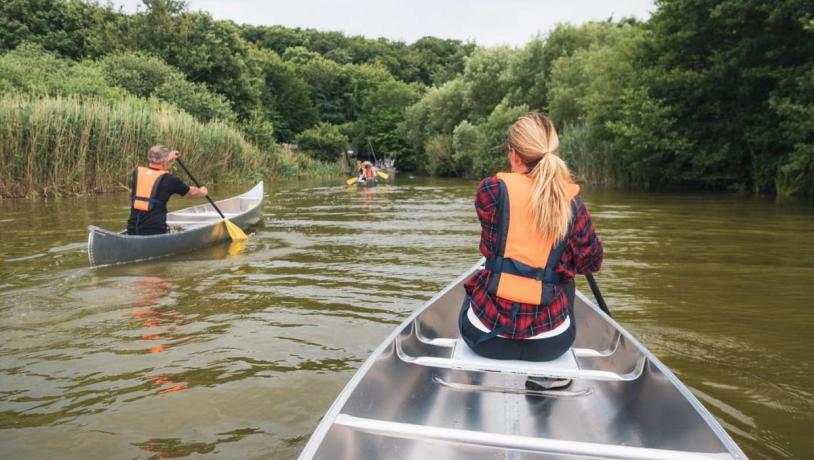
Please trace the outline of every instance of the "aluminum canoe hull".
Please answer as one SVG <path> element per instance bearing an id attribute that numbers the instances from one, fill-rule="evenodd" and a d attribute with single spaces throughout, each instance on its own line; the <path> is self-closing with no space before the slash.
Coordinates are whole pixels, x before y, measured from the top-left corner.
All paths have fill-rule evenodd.
<path id="1" fill-rule="evenodd" d="M 577 291 L 574 311 L 577 324 L 577 337 L 574 347 L 581 373 L 591 378 L 576 378 L 567 390 L 537 393 L 525 390 L 523 373 L 465 370 L 436 364 L 444 361 L 444 348 L 458 340 L 457 318 L 464 296 L 463 281 L 482 265 L 482 260 L 412 315 L 393 331 L 362 365 L 322 419 L 301 454 L 299 459 L 371 459 L 384 458 L 456 460 L 491 459 L 629 458 L 652 459 L 746 459 L 745 455 L 711 414 L 674 375 L 621 326 L 599 310 L 587 297 Z"/>
<path id="2" fill-rule="evenodd" d="M 210 204 L 204 204 L 167 213 L 167 225 L 180 231 L 160 235 L 138 236 L 128 235 L 124 232 L 113 232 L 94 226 L 89 226 L 88 249 L 89 262 L 91 266 L 113 265 L 157 258 L 174 254 L 189 252 L 205 247 L 228 241 L 229 236 L 223 221 Z M 244 194 L 216 202 L 219 208 L 230 221 L 244 229 L 261 221 L 264 196 L 264 183 L 260 182 Z"/>

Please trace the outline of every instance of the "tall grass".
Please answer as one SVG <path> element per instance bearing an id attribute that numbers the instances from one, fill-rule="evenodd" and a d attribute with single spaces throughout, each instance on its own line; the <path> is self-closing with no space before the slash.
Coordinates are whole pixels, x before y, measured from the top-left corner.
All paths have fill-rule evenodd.
<path id="1" fill-rule="evenodd" d="M 263 174 L 274 169 L 278 152 L 262 152 L 246 141 L 238 130 L 221 122 L 200 123 L 188 114 L 156 101 L 128 97 L 120 101 L 75 97 L 34 97 L 12 93 L 0 95 L 0 197 L 109 191 L 129 184 L 129 174 L 135 166 L 145 163 L 147 149 L 154 144 L 164 144 L 180 151 L 183 159 L 200 180 L 206 182 L 235 179 L 246 174 Z"/>
<path id="2" fill-rule="evenodd" d="M 342 174 L 342 166 L 337 162 L 326 162 L 316 160 L 302 153 L 294 151 L 289 145 L 282 145 L 276 156 L 275 167 L 275 173 L 282 177 L 306 177 L 329 176 L 337 176 Z"/>
<path id="3" fill-rule="evenodd" d="M 562 128 L 560 136 L 560 150 L 564 159 L 580 180 L 595 184 L 615 184 L 620 182 L 619 176 L 616 172 L 609 153 L 606 146 L 601 143 L 595 141 L 590 126 L 582 124 L 568 124 Z"/>

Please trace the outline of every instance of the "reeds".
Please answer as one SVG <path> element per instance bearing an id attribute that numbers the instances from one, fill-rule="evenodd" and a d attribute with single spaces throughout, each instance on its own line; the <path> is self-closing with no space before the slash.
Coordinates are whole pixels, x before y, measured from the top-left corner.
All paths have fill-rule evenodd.
<path id="1" fill-rule="evenodd" d="M 270 172 L 277 162 L 278 151 L 262 152 L 244 139 L 238 129 L 221 122 L 201 123 L 186 113 L 157 101 L 132 98 L 114 101 L 83 97 L 33 97 L 21 94 L 8 93 L 0 96 L 0 197 L 15 197 L 36 194 L 52 195 L 107 191 L 129 186 L 129 174 L 137 165 L 146 163 L 146 150 L 154 144 L 164 144 L 181 152 L 183 158 L 199 180 L 207 182 L 236 179 L 247 174 L 256 175 Z"/>
<path id="2" fill-rule="evenodd" d="M 589 126 L 581 124 L 568 124 L 562 128 L 560 136 L 560 152 L 571 169 L 577 176 L 579 180 L 595 184 L 619 184 L 619 176 L 610 160 L 611 156 L 603 144 L 596 142 Z"/>
<path id="3" fill-rule="evenodd" d="M 337 176 L 342 174 L 342 166 L 337 162 L 325 162 L 316 160 L 300 152 L 292 150 L 290 146 L 285 145 L 280 147 L 275 157 L 275 173 L 282 177 L 312 177 Z"/>

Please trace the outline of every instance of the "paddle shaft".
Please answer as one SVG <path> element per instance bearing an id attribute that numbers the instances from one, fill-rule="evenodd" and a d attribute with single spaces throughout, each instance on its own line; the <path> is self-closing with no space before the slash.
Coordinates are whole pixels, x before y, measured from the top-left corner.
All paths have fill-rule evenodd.
<path id="1" fill-rule="evenodd" d="M 585 276 L 587 280 L 593 294 L 601 310 L 609 316 L 611 316 L 610 312 L 598 286 L 592 274 L 588 272 Z"/>
<path id="2" fill-rule="evenodd" d="M 183 163 L 180 159 L 176 158 L 177 163 L 181 166 L 196 186 L 196 187 L 200 188 L 201 186 L 197 180 Z M 209 202 L 223 219 L 226 219 L 224 215 L 207 193 L 206 197 Z"/>

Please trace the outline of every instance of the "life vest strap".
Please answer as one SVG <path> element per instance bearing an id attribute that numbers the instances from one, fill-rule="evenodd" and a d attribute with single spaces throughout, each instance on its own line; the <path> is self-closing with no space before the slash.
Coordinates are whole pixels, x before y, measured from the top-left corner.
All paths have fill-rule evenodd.
<path id="1" fill-rule="evenodd" d="M 147 198 L 139 196 L 133 196 L 132 198 L 131 196 L 131 201 L 136 201 L 136 200 L 150 203 L 152 206 L 151 210 L 152 209 L 157 207 L 160 208 L 165 208 L 165 203 L 157 199 L 153 198 Z"/>
<path id="2" fill-rule="evenodd" d="M 538 280 L 547 284 L 551 283 L 556 284 L 560 284 L 560 275 L 549 268 L 538 268 L 530 266 L 514 259 L 501 257 L 486 258 L 485 268 L 493 273 L 506 273 L 514 275 Z"/>

